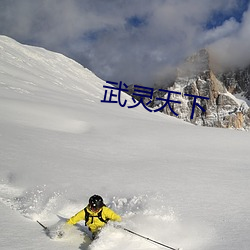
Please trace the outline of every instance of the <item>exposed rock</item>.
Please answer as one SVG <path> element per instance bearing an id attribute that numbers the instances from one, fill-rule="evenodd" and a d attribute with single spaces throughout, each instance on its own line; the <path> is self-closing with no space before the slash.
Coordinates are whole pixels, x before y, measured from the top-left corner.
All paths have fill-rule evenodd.
<path id="1" fill-rule="evenodd" d="M 233 94 L 238 93 L 242 93 L 245 98 L 250 97 L 250 92 L 249 88 L 250 84 L 250 67 L 244 70 L 240 70 L 216 75 L 211 68 L 208 50 L 203 49 L 194 55 L 188 58 L 177 70 L 177 77 L 172 86 L 167 88 L 168 90 L 183 93 L 180 95 L 172 94 L 170 100 L 181 101 L 181 104 L 176 103 L 171 105 L 172 110 L 177 113 L 179 118 L 192 123 L 205 126 L 229 128 L 242 129 L 248 129 L 250 126 L 250 110 L 247 104 L 244 100 L 237 99 Z M 210 99 L 196 98 L 197 103 L 207 111 L 203 112 L 197 105 L 194 112 L 193 120 L 191 116 L 194 98 L 189 96 L 185 96 L 185 94 L 193 95 L 203 97 L 207 97 Z M 174 115 L 170 108 L 168 106 L 162 111 L 169 115 Z"/>
<path id="2" fill-rule="evenodd" d="M 250 66 L 247 67 L 243 69 L 239 69 L 229 70 L 226 72 L 217 74 L 218 79 L 224 83 L 228 91 L 233 94 L 240 94 L 249 100 L 250 100 Z"/>
<path id="3" fill-rule="evenodd" d="M 197 53 L 188 58 L 177 70 L 176 77 L 172 84 L 167 84 L 167 87 L 154 91 L 152 99 L 144 97 L 144 104 L 151 109 L 156 109 L 161 107 L 165 104 L 169 94 L 163 91 L 171 91 L 171 95 L 169 104 L 160 110 L 167 115 L 175 116 L 188 122 L 198 125 L 213 127 L 231 128 L 248 130 L 250 127 L 250 109 L 248 105 L 250 105 L 250 66 L 244 69 L 240 69 L 223 72 L 217 72 L 210 58 L 209 52 L 204 48 Z M 128 93 L 138 100 L 142 97 L 133 96 L 134 85 L 130 85 Z M 196 105 L 193 113 L 194 102 L 196 99 Z"/>

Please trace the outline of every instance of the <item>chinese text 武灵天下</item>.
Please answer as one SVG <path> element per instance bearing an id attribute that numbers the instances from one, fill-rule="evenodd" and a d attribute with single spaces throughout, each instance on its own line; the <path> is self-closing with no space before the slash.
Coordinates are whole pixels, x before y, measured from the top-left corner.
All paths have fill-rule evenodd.
<path id="1" fill-rule="evenodd" d="M 171 100 L 171 94 L 174 94 L 181 95 L 181 92 L 171 91 L 169 90 L 159 89 L 160 92 L 163 92 L 167 94 L 167 98 L 157 98 L 155 99 L 161 101 L 165 102 L 162 106 L 156 109 L 152 110 L 147 107 L 152 101 L 153 96 L 154 88 L 140 86 L 138 85 L 134 85 L 134 89 L 132 94 L 133 96 L 137 96 L 140 98 L 138 102 L 132 97 L 132 99 L 134 103 L 134 105 L 130 106 L 126 106 L 129 108 L 134 108 L 142 104 L 145 109 L 150 112 L 157 112 L 164 109 L 167 105 L 171 111 L 174 115 L 178 116 L 178 115 L 172 108 L 170 104 L 173 103 L 181 103 L 181 101 L 179 101 Z M 102 102 L 111 103 L 119 103 L 120 107 L 125 107 L 127 102 L 127 100 L 121 101 L 121 92 L 129 92 L 128 87 L 124 82 L 123 85 L 121 80 L 120 83 L 108 81 L 105 82 L 114 85 L 112 86 L 108 86 L 104 85 L 103 87 L 106 88 L 104 95 L 104 99 L 100 101 Z M 192 108 L 190 119 L 193 119 L 195 107 L 199 107 L 204 113 L 206 111 L 201 105 L 196 102 L 197 98 L 204 99 L 209 99 L 208 97 L 204 97 L 195 95 L 188 94 L 184 94 L 184 96 L 192 97 L 194 98 Z M 143 98 L 147 98 L 151 100 L 145 104 L 143 100 Z M 116 93 L 113 92 L 116 91 Z M 109 96 L 108 94 L 109 91 Z"/>

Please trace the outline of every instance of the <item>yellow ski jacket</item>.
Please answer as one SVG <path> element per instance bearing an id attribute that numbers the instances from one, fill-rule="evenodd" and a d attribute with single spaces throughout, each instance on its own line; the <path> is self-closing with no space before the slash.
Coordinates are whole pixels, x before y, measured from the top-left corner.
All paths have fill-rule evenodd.
<path id="1" fill-rule="evenodd" d="M 103 206 L 99 211 L 95 212 L 91 211 L 88 207 L 85 208 L 89 214 L 89 216 L 88 221 L 85 221 L 86 224 L 92 233 L 95 233 L 107 223 L 103 222 L 109 220 L 121 222 L 121 217 L 112 210 L 109 208 L 105 206 Z M 68 224 L 74 225 L 75 224 L 81 220 L 85 220 L 85 210 L 83 209 L 73 216 L 67 221 L 67 225 Z M 101 217 L 103 220 L 105 221 L 103 221 L 98 218 L 98 216 L 100 213 L 101 210 Z"/>

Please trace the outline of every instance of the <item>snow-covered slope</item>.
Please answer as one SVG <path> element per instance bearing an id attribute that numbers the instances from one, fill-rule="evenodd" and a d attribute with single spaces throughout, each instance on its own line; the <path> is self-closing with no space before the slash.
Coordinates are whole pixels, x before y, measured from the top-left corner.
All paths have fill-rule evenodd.
<path id="1" fill-rule="evenodd" d="M 91 72 L 64 56 L 38 48 L 22 45 L 6 37 L 0 36 L 0 150 L 1 159 L 0 168 L 0 195 L 1 227 L 0 249 L 79 249 L 102 250 L 106 249 L 137 250 L 162 249 L 161 247 L 121 230 L 108 226 L 102 232 L 99 239 L 91 244 L 79 227 L 73 227 L 62 240 L 51 240 L 42 232 L 42 228 L 36 223 L 37 219 L 52 227 L 59 219 L 57 215 L 68 218 L 86 205 L 90 195 L 97 193 L 103 196 L 106 204 L 123 216 L 122 225 L 136 232 L 173 247 L 181 247 L 186 250 L 235 249 L 248 250 L 250 246 L 249 232 L 250 204 L 249 198 L 250 190 L 249 150 L 250 136 L 247 132 L 197 127 L 159 113 L 152 114 L 139 107 L 133 109 L 123 108 L 114 103 L 102 103 L 105 82 L 99 79 Z M 130 99 L 123 94 L 122 98 Z"/>

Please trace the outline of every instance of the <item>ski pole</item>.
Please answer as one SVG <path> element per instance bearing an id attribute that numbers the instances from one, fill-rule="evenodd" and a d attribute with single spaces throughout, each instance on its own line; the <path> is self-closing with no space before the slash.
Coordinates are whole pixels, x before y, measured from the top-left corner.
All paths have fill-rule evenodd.
<path id="1" fill-rule="evenodd" d="M 45 229 L 43 230 L 48 230 L 48 228 L 42 224 L 42 223 L 37 220 L 37 223 L 43 227 Z"/>
<path id="2" fill-rule="evenodd" d="M 162 243 L 156 241 L 144 236 L 130 230 L 125 228 L 121 228 L 124 230 L 130 233 L 145 239 L 152 242 L 167 248 L 173 250 L 181 250 L 178 248 L 174 248 L 166 245 Z"/>

